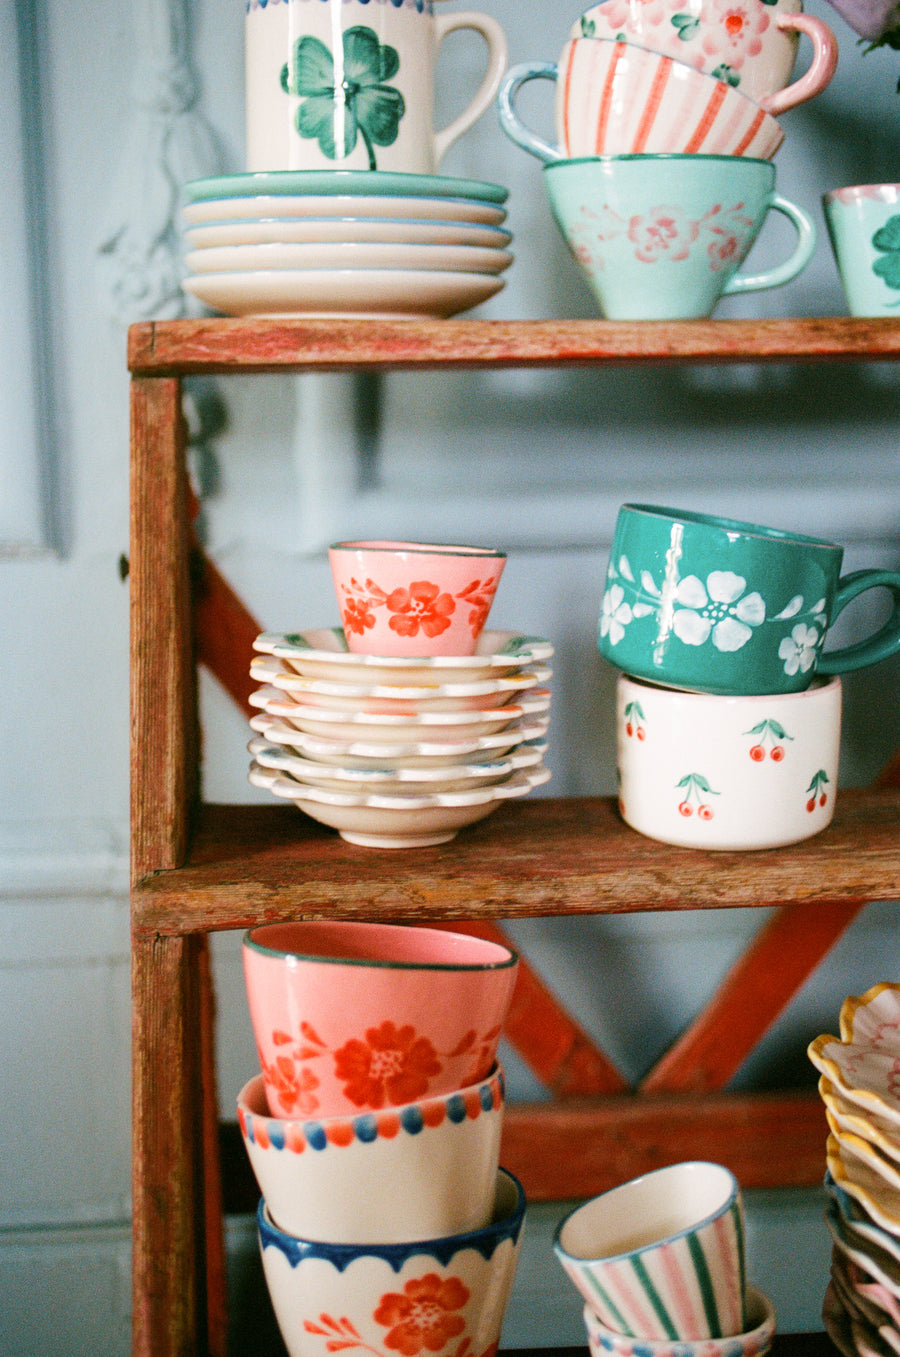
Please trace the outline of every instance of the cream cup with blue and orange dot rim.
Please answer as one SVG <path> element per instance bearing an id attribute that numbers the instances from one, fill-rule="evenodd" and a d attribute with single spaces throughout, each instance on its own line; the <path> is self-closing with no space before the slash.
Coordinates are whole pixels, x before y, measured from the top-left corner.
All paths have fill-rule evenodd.
<path id="1" fill-rule="evenodd" d="M 728 1168 L 710 1161 L 689 1161 L 664 1167 L 618 1185 L 580 1205 L 563 1218 L 554 1237 L 554 1251 L 566 1274 L 603 1324 L 620 1334 L 639 1340 L 696 1340 L 741 1334 L 745 1327 L 746 1280 L 743 1205 L 739 1182 Z"/>
<path id="2" fill-rule="evenodd" d="M 679 846 L 729 851 L 768 849 L 798 842 L 824 830 L 833 818 L 838 783 L 842 697 L 840 678 L 818 678 L 802 692 L 770 695 L 720 695 L 671 689 L 619 674 L 616 703 L 618 804 L 625 823 L 649 838 Z"/>

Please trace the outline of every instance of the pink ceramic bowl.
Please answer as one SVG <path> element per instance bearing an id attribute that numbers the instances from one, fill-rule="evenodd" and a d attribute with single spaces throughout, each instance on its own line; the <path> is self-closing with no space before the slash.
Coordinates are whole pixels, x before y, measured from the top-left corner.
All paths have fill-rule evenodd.
<path id="1" fill-rule="evenodd" d="M 305 1120 L 270 1117 L 262 1075 L 248 1081 L 238 1097 L 239 1122 L 247 1154 L 274 1223 L 291 1234 L 338 1243 L 394 1243 L 414 1238 L 437 1238 L 485 1227 L 491 1219 L 496 1185 L 504 1098 L 502 1070 L 496 1064 L 489 1078 L 464 1089 L 373 1112 Z"/>
<path id="2" fill-rule="evenodd" d="M 349 651 L 384 656 L 423 657 L 473 654 L 487 619 L 507 556 L 498 549 L 379 540 L 335 543 L 329 550 L 329 559 Z"/>
<path id="3" fill-rule="evenodd" d="M 250 1015 L 271 1114 L 280 1117 L 305 1119 L 372 1111 L 458 1090 L 487 1077 L 494 1063 L 500 1034 L 510 1004 L 518 965 L 516 953 L 501 944 L 437 928 L 345 921 L 304 921 L 255 927 L 245 934 L 242 951 Z"/>

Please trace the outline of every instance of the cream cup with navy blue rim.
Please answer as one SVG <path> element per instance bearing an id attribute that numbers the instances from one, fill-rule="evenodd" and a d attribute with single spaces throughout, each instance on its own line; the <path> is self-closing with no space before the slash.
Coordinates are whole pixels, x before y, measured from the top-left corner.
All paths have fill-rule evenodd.
<path id="1" fill-rule="evenodd" d="M 620 509 L 614 532 L 600 614 L 597 645 L 604 658 L 626 674 L 668 687 L 728 695 L 776 694 L 807 690 L 815 677 L 844 674 L 873 664 L 900 652 L 900 572 L 869 568 L 841 575 L 843 548 L 836 544 L 797 533 L 692 511 L 631 502 Z M 888 595 L 891 607 L 887 619 L 867 639 L 838 648 L 823 649 L 831 626 L 850 601 L 871 589 Z"/>

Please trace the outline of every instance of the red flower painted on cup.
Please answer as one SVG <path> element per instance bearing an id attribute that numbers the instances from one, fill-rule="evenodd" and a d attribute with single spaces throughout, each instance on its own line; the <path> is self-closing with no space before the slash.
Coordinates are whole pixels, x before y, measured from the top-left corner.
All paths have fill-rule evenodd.
<path id="1" fill-rule="evenodd" d="M 691 244 L 697 238 L 699 230 L 698 223 L 687 218 L 681 208 L 660 205 L 644 216 L 636 215 L 631 218 L 628 229 L 628 238 L 636 245 L 635 256 L 643 262 L 656 262 L 661 256 L 677 261 L 688 257 Z"/>
<path id="2" fill-rule="evenodd" d="M 449 628 L 451 617 L 455 611 L 456 605 L 452 595 L 441 591 L 439 586 L 429 581 L 413 581 L 408 588 L 397 588 L 387 596 L 386 606 L 393 615 L 389 623 L 390 628 L 400 636 L 415 637 L 421 628 L 425 635 L 432 639 L 440 635 Z"/>
<path id="3" fill-rule="evenodd" d="M 427 1038 L 419 1036 L 411 1025 L 397 1027 L 392 1021 L 385 1021 L 380 1026 L 367 1029 L 364 1040 L 353 1038 L 335 1052 L 335 1075 L 344 1085 L 344 1093 L 350 1101 L 362 1108 L 379 1108 L 386 1105 L 398 1105 L 416 1100 L 427 1092 L 430 1080 L 441 1071 L 442 1065 L 434 1046 Z"/>
<path id="4" fill-rule="evenodd" d="M 318 1108 L 319 1100 L 313 1093 L 319 1086 L 319 1081 L 313 1073 L 307 1069 L 297 1067 L 292 1055 L 278 1055 L 273 1063 L 264 1065 L 265 1080 L 277 1090 L 278 1097 L 285 1113 L 308 1117 Z"/>
<path id="5" fill-rule="evenodd" d="M 429 1273 L 418 1279 L 412 1279 L 405 1284 L 402 1293 L 388 1293 L 383 1296 L 373 1316 L 376 1321 L 388 1329 L 384 1346 L 407 1357 L 416 1357 L 424 1351 L 437 1353 L 452 1339 L 465 1331 L 465 1321 L 459 1312 L 469 1300 L 469 1291 L 459 1278 L 452 1277 L 442 1280 L 437 1273 Z"/>

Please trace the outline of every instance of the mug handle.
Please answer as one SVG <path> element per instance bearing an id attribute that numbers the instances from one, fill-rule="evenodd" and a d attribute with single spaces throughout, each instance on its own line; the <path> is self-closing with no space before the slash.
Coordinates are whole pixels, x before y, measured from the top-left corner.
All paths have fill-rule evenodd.
<path id="1" fill-rule="evenodd" d="M 797 230 L 798 240 L 792 255 L 784 262 L 763 273 L 752 275 L 736 275 L 729 280 L 723 291 L 723 295 L 761 290 L 781 285 L 795 278 L 808 264 L 816 248 L 816 229 L 811 219 L 801 208 L 776 193 L 770 202 L 770 209 L 780 212 L 790 220 Z"/>
<path id="2" fill-rule="evenodd" d="M 802 13 L 781 15 L 775 23 L 780 30 L 795 30 L 809 37 L 813 46 L 813 59 L 807 71 L 797 80 L 778 91 L 760 100 L 760 106 L 772 116 L 777 116 L 817 95 L 829 84 L 834 75 L 838 60 L 838 43 L 833 31 L 822 19 Z"/>
<path id="3" fill-rule="evenodd" d="M 472 11 L 462 11 L 455 14 L 436 17 L 434 21 L 437 48 L 448 33 L 460 29 L 473 29 L 482 35 L 488 47 L 488 66 L 481 83 L 471 101 L 461 113 L 434 137 L 434 156 L 436 167 L 452 143 L 484 113 L 494 99 L 508 63 L 508 46 L 505 32 L 499 22 L 487 15 Z"/>
<path id="4" fill-rule="evenodd" d="M 533 62 L 517 65 L 509 70 L 500 85 L 497 97 L 497 103 L 501 128 L 512 141 L 529 153 L 546 162 L 561 159 L 558 151 L 522 123 L 515 111 L 513 101 L 520 87 L 529 80 L 538 79 L 557 80 L 557 64 L 549 62 Z"/>
<path id="5" fill-rule="evenodd" d="M 869 588 L 884 587 L 893 595 L 893 606 L 890 617 L 874 635 L 863 641 L 835 650 L 819 654 L 815 672 L 827 675 L 851 672 L 875 663 L 900 652 L 900 573 L 878 569 L 861 569 L 847 575 L 840 580 L 836 591 L 831 623 L 851 600 Z"/>

